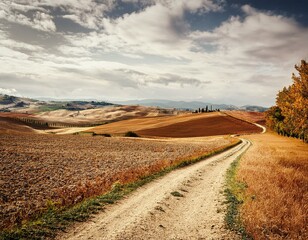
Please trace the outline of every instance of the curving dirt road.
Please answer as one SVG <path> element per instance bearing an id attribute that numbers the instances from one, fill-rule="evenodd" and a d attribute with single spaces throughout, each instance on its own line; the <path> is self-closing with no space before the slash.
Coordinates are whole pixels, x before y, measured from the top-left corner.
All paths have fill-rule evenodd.
<path id="1" fill-rule="evenodd" d="M 262 129 L 261 135 L 262 134 L 266 133 L 266 127 L 265 127 L 259 124 L 255 123 L 253 124 L 255 125 Z"/>
<path id="2" fill-rule="evenodd" d="M 225 209 L 223 192 L 224 186 L 224 174 L 232 162 L 250 146 L 250 142 L 242 139 L 243 143 L 225 152 L 193 165 L 172 172 L 165 176 L 142 187 L 126 198 L 114 205 L 108 206 L 105 211 L 97 215 L 90 221 L 77 225 L 66 234 L 59 237 L 58 239 L 147 239 L 239 239 L 235 234 L 225 229 L 224 223 Z"/>

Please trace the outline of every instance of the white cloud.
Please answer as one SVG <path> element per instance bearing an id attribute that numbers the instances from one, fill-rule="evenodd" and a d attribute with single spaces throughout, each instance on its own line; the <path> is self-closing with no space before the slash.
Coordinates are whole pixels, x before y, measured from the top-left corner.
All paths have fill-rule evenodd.
<path id="1" fill-rule="evenodd" d="M 17 1 L 13 2 L 8 0 L 4 0 L 0 4 L 1 9 L 0 12 L 0 19 L 3 19 L 7 21 L 23 25 L 29 26 L 35 29 L 43 31 L 47 31 L 56 32 L 56 27 L 53 21 L 53 17 L 45 9 L 35 5 L 31 6 L 27 1 Z M 31 16 L 27 16 L 28 11 L 31 11 Z"/>
<path id="2" fill-rule="evenodd" d="M 135 12 L 130 14 L 126 14 L 114 20 L 108 19 L 103 19 L 104 30 L 87 34 L 72 35 L 67 37 L 73 46 L 79 47 L 83 47 L 100 49 L 105 52 L 116 51 L 126 55 L 131 54 L 135 55 L 146 54 L 160 55 L 164 54 L 165 57 L 179 58 L 184 57 L 187 52 L 190 42 L 185 38 L 189 27 L 185 22 L 182 15 L 175 14 L 167 7 L 160 4 L 156 4 L 149 7 L 140 12 Z"/>
<path id="3" fill-rule="evenodd" d="M 307 56 L 306 46 L 306 42 L 308 39 L 308 29 L 300 26 L 291 18 L 288 18 L 268 12 L 263 12 L 253 8 L 248 5 L 244 5 L 242 9 L 246 14 L 243 20 L 239 17 L 233 17 L 216 29 L 212 32 L 196 32 L 192 33 L 192 37 L 195 39 L 199 37 L 199 41 L 208 43 L 217 46 L 222 55 L 225 55 L 225 59 L 236 59 L 238 63 L 250 62 L 254 62 L 258 64 L 264 62 L 272 63 L 291 62 Z"/>
<path id="4" fill-rule="evenodd" d="M 128 15 L 124 15 L 123 17 L 109 23 L 111 25 L 106 25 L 107 29 L 107 33 L 111 34 L 115 34 L 131 42 L 135 41 L 136 42 L 146 44 L 147 41 L 155 42 L 168 43 L 172 42 L 177 40 L 181 33 L 180 31 L 184 29 L 185 25 L 179 25 L 179 29 L 176 29 L 173 25 L 176 20 L 183 21 L 180 16 L 174 15 L 168 9 L 162 5 L 158 4 L 147 8 L 144 11 Z M 161 19 L 158 21 L 156 20 Z"/>
<path id="5" fill-rule="evenodd" d="M 209 0 L 186 1 L 182 0 L 159 1 L 159 0 L 146 2 L 147 4 L 142 1 L 127 0 L 126 2 L 131 2 L 140 4 L 146 7 L 139 11 L 124 15 L 116 19 L 103 18 L 99 21 L 103 29 L 99 31 L 95 31 L 89 34 L 81 34 L 67 37 L 73 46 L 100 49 L 105 52 L 116 51 L 123 53 L 121 54 L 140 56 L 140 54 L 164 55 L 164 57 L 169 57 L 179 59 L 189 57 L 190 53 L 190 47 L 192 49 L 191 40 L 187 38 L 190 30 L 189 24 L 184 20 L 184 11 L 194 12 L 199 11 L 218 11 L 222 9 L 221 5 Z M 66 15 L 65 17 L 78 22 L 78 17 L 75 15 Z"/>
<path id="6" fill-rule="evenodd" d="M 17 96 L 15 95 L 20 95 L 17 91 L 17 90 L 13 88 L 11 89 L 1 88 L 0 86 L 0 94 L 12 95 Z"/>
<path id="7" fill-rule="evenodd" d="M 66 13 L 61 17 L 74 21 L 82 26 L 90 29 L 94 29 L 99 30 L 102 26 L 102 20 L 105 16 L 105 13 L 111 11 L 117 4 L 117 0 L 106 0 L 102 1 L 88 0 L 68 0 L 64 1 L 60 0 L 43 0 L 36 3 L 39 6 L 45 6 L 54 8 L 59 7 Z"/>
<path id="8" fill-rule="evenodd" d="M 65 0 L 67 1 L 57 0 L 4 0 L 0 4 L 0 18 L 4 19 L 11 22 L 29 26 L 42 31 L 56 31 L 56 27 L 51 12 L 48 8 L 54 9 L 58 8 L 67 13 L 61 17 L 70 19 L 82 26 L 92 29 L 99 29 L 101 26 L 101 22 L 105 12 L 112 10 L 116 4 L 116 0 L 106 0 L 101 3 L 94 0 Z"/>
<path id="9" fill-rule="evenodd" d="M 52 31 L 52 32 L 56 31 L 56 27 L 55 24 L 52 19 L 54 18 L 50 15 L 43 12 L 36 12 L 33 19 L 34 28 L 45 31 Z"/>
<path id="10" fill-rule="evenodd" d="M 61 85 L 61 92 L 72 98 L 74 94 L 93 94 L 94 97 L 105 95 L 110 97 L 114 95 L 120 98 L 171 98 L 192 99 L 196 96 L 203 96 L 206 101 L 259 104 L 269 105 L 274 100 L 276 92 L 283 86 L 291 82 L 290 76 L 294 66 L 301 58 L 307 58 L 308 54 L 306 46 L 308 39 L 308 29 L 298 24 L 294 19 L 255 9 L 248 5 L 241 6 L 244 16 L 233 16 L 211 31 L 193 31 L 186 18 L 185 11 L 194 14 L 205 14 L 209 11 L 223 11 L 220 3 L 207 0 L 186 1 L 182 0 L 170 0 L 166 1 L 124 0 L 142 7 L 137 11 L 113 19 L 105 17 L 105 13 L 116 7 L 116 1 L 106 1 L 101 4 L 91 0 L 79 1 L 75 0 L 61 1 L 34 1 L 31 10 L 33 14 L 32 18 L 25 14 L 28 10 L 20 6 L 0 11 L 0 15 L 10 11 L 14 12 L 12 21 L 43 30 L 43 37 L 58 34 L 65 38 L 50 52 L 41 46 L 39 41 L 36 45 L 30 43 L 11 39 L 7 29 L 0 24 L 0 50 L 1 54 L 0 63 L 2 73 L 9 74 L 19 73 L 16 81 L 4 82 L 0 80 L 0 86 L 6 89 L 15 89 L 22 91 L 13 84 L 22 84 L 29 94 L 44 84 L 43 94 L 59 94 L 57 88 Z M 89 33 L 57 33 L 53 23 L 55 17 L 50 8 L 61 10 L 62 17 L 69 19 L 91 30 Z M 37 88 L 26 87 L 26 83 Z"/>

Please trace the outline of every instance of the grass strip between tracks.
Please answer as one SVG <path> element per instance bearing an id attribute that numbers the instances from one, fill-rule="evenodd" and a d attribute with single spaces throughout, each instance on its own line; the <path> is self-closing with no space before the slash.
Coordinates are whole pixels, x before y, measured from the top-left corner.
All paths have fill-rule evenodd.
<path id="1" fill-rule="evenodd" d="M 141 177 L 135 182 L 124 184 L 114 183 L 110 191 L 102 195 L 87 199 L 73 206 L 69 207 L 58 208 L 55 203 L 51 202 L 47 205 L 49 206 L 46 212 L 36 219 L 25 223 L 21 226 L 14 228 L 10 230 L 6 230 L 0 233 L 0 239 L 3 240 L 26 239 L 51 239 L 55 238 L 58 232 L 61 231 L 65 232 L 65 229 L 74 222 L 81 222 L 85 221 L 104 208 L 107 204 L 112 204 L 114 203 L 138 188 L 156 179 L 165 175 L 173 170 L 187 166 L 208 158 L 214 155 L 221 153 L 234 147 L 240 144 L 241 140 L 232 144 L 200 156 L 198 157 L 186 159 L 175 165 L 170 166 L 156 173 Z"/>
<path id="2" fill-rule="evenodd" d="M 225 217 L 225 221 L 228 228 L 233 231 L 239 234 L 243 239 L 248 240 L 252 239 L 246 231 L 240 217 L 240 208 L 244 201 L 244 193 L 247 187 L 246 183 L 237 181 L 236 176 L 240 161 L 243 154 L 248 150 L 246 150 L 232 162 L 231 165 L 227 171 L 226 178 L 226 187 L 224 191 L 225 197 L 226 195 L 227 212 Z"/>

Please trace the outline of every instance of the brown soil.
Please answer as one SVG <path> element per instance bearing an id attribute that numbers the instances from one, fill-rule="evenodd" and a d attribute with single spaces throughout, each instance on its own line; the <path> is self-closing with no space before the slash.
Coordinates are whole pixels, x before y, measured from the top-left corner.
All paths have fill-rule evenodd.
<path id="1" fill-rule="evenodd" d="M 156 136 L 160 136 L 164 133 L 160 133 L 154 130 L 159 129 L 166 130 L 162 127 L 167 127 L 167 130 L 170 126 L 173 128 L 173 125 L 179 124 L 179 127 L 184 126 L 189 126 L 196 123 L 199 125 L 195 127 L 191 126 L 194 129 L 201 127 L 201 128 L 206 127 L 202 125 L 213 124 L 217 121 L 218 125 L 216 123 L 213 128 L 209 127 L 209 130 L 214 133 L 221 130 L 218 129 L 222 127 L 224 128 L 224 124 L 219 124 L 220 119 L 225 123 L 223 116 L 227 116 L 223 113 L 219 112 L 212 112 L 214 113 L 190 114 L 185 114 L 178 116 L 170 116 L 152 117 L 132 119 L 109 124 L 103 125 L 88 130 L 98 133 L 122 134 L 128 131 L 133 131 L 138 132 L 143 134 L 143 130 L 151 131 L 155 131 Z M 249 130 L 258 129 L 256 127 L 239 120 L 231 120 L 231 116 L 227 124 L 227 128 L 230 127 L 238 129 L 242 129 L 243 126 L 245 130 Z M 192 134 L 187 131 L 180 136 L 182 137 L 207 136 L 212 135 L 206 133 L 200 134 L 196 133 L 200 130 L 194 130 L 194 133 Z M 184 129 L 173 129 L 177 131 L 184 131 Z M 211 120 L 213 117 L 217 117 L 215 121 Z M 234 132 L 229 130 L 225 133 Z M 152 134 L 148 134 L 148 136 L 152 136 Z M 230 120 L 233 124 L 230 125 Z"/>
<path id="2" fill-rule="evenodd" d="M 46 207 L 46 203 L 50 200 L 61 205 L 75 204 L 85 198 L 102 193 L 108 190 L 114 182 L 118 181 L 122 182 L 133 181 L 141 176 L 158 171 L 162 168 L 176 163 L 182 159 L 206 153 L 230 144 L 234 139 L 222 137 L 205 138 L 192 141 L 188 139 L 179 141 L 175 140 L 149 140 L 122 138 L 112 138 L 66 135 L 36 134 L 28 134 L 0 134 L 0 228 L 21 222 L 24 218 L 31 217 Z"/>
<path id="3" fill-rule="evenodd" d="M 233 134 L 256 133 L 260 132 L 260 128 L 254 125 L 244 121 L 228 116 L 219 115 L 221 116 L 215 116 L 198 119 L 193 119 L 189 121 L 182 122 L 173 124 L 167 126 L 137 131 L 137 135 L 138 134 L 145 136 L 170 137 L 192 137 L 207 136 L 220 135 Z"/>
<path id="4" fill-rule="evenodd" d="M 260 112 L 256 112 L 240 111 L 223 111 L 227 114 L 236 118 L 244 120 L 250 122 L 259 124 L 265 126 L 265 113 Z"/>

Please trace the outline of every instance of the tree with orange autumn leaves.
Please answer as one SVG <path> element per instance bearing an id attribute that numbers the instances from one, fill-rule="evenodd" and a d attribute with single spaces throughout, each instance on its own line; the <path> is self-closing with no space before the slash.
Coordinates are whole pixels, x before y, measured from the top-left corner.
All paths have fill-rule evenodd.
<path id="1" fill-rule="evenodd" d="M 288 87 L 284 87 L 281 91 L 278 92 L 276 100 L 276 106 L 271 107 L 266 113 L 266 118 L 267 126 L 280 134 L 287 136 L 296 137 L 301 139 L 306 142 L 308 142 L 308 63 L 304 60 L 302 60 L 300 65 L 295 65 L 295 69 L 297 70 L 299 75 L 297 76 L 293 73 L 292 77 L 293 81 L 292 85 Z"/>

